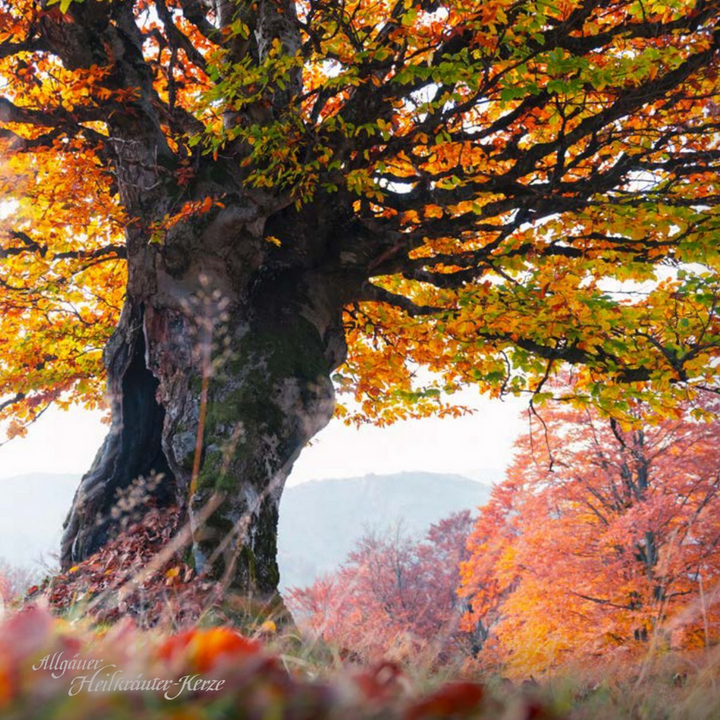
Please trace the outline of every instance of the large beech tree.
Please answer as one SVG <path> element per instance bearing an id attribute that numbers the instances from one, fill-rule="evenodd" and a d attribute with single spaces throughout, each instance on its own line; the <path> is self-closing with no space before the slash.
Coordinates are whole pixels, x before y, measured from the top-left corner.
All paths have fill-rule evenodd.
<path id="1" fill-rule="evenodd" d="M 196 566 L 244 591 L 266 596 L 276 589 L 276 520 L 281 488 L 299 451 L 335 412 L 334 386 L 356 397 L 341 413 L 349 420 L 389 422 L 399 417 L 452 410 L 441 398 L 466 382 L 492 392 L 542 392 L 543 381 L 565 362 L 578 366 L 577 395 L 621 415 L 629 397 L 644 396 L 655 409 L 671 404 L 675 387 L 714 387 L 718 352 L 718 63 L 720 6 L 709 0 L 0 0 L 0 181 L 2 225 L 0 252 L 0 412 L 17 435 L 52 402 L 97 404 L 102 397 L 103 359 L 112 414 L 110 434 L 78 491 L 66 528 L 62 561 L 72 563 L 101 547 L 117 523 L 110 508 L 137 477 L 163 476 L 152 491 L 160 504 L 179 503 L 192 523 Z"/>

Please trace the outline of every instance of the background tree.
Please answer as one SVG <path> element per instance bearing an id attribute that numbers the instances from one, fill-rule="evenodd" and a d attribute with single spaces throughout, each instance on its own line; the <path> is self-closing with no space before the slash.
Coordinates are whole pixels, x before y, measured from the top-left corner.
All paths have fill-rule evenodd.
<path id="1" fill-rule="evenodd" d="M 4 608 L 14 602 L 19 601 L 23 598 L 27 591 L 39 577 L 40 573 L 36 570 L 14 566 L 10 563 L 3 559 L 0 559 L 0 608 Z"/>
<path id="2" fill-rule="evenodd" d="M 277 586 L 276 531 L 278 501 L 285 479 L 303 445 L 334 414 L 333 382 L 359 402 L 343 412 L 349 420 L 387 422 L 409 414 L 452 411 L 439 396 L 469 382 L 493 393 L 538 391 L 559 363 L 583 365 L 576 393 L 622 413 L 629 398 L 643 396 L 655 410 L 668 404 L 674 385 L 715 386 L 718 346 L 718 2 L 702 0 L 662 3 L 633 0 L 343 0 L 221 0 L 0 0 L 0 114 L 2 225 L 0 269 L 0 411 L 17 435 L 52 402 L 99 402 L 102 346 L 111 406 L 112 430 L 80 488 L 67 523 L 63 552 L 65 567 L 101 547 L 116 526 L 110 511 L 116 494 L 138 477 L 163 476 L 154 493 L 157 504 L 179 503 L 192 524 L 194 565 L 248 594 L 271 595 Z M 433 371 L 427 383 L 418 382 L 418 365 Z M 691 262 L 694 274 L 673 270 Z"/>
<path id="3" fill-rule="evenodd" d="M 294 588 L 288 595 L 288 603 L 298 622 L 316 636 L 368 660 L 387 658 L 411 660 L 417 664 L 421 657 L 433 663 L 443 653 L 463 653 L 469 650 L 468 636 L 457 629 L 463 608 L 457 594 L 460 576 L 460 563 L 468 557 L 465 546 L 473 525 L 470 510 L 454 514 L 431 526 L 424 541 L 418 541 L 402 534 L 400 527 L 381 535 L 371 533 L 358 540 L 356 548 L 337 572 L 323 576 L 307 588 Z"/>
<path id="4" fill-rule="evenodd" d="M 462 594 L 471 607 L 464 625 L 475 633 L 481 628 L 486 640 L 479 657 L 521 673 L 543 671 L 568 660 L 598 657 L 612 658 L 614 649 L 645 654 L 653 641 L 664 647 L 698 647 L 717 640 L 720 629 L 717 602 L 720 589 L 720 424 L 695 420 L 688 405 L 679 417 L 631 429 L 591 411 L 554 407 L 543 412 L 544 427 L 534 422 L 534 441 L 528 435 L 518 442 L 516 457 L 505 481 L 494 489 L 491 501 L 482 511 L 469 542 L 471 557 L 463 566 Z M 717 413 L 718 401 L 714 399 L 703 409 Z M 545 429 L 547 445 L 541 438 Z"/>

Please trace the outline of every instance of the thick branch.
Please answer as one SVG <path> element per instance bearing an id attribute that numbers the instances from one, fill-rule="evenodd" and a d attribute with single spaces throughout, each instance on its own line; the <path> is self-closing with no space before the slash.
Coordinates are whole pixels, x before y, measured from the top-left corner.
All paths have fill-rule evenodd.
<path id="1" fill-rule="evenodd" d="M 363 286 L 357 299 L 359 301 L 366 301 L 386 303 L 402 310 L 407 314 L 413 317 L 420 316 L 438 314 L 448 312 L 448 309 L 434 306 L 422 305 L 417 304 L 407 297 L 393 293 L 371 283 L 367 282 Z"/>

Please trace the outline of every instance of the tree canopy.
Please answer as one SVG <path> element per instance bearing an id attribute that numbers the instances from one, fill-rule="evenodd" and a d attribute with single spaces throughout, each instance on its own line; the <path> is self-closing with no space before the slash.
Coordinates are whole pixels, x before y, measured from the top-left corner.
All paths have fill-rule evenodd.
<path id="1" fill-rule="evenodd" d="M 213 219 L 242 192 L 273 218 L 260 229 L 274 267 L 304 262 L 346 288 L 344 321 L 350 354 L 335 376 L 336 385 L 360 401 L 352 410 L 338 409 L 349 420 L 387 422 L 412 414 L 451 410 L 439 396 L 469 382 L 494 393 L 544 390 L 543 381 L 565 362 L 577 365 L 575 395 L 622 414 L 630 397 L 641 396 L 654 408 L 669 404 L 672 387 L 715 388 L 718 363 L 718 210 L 720 5 L 713 0 L 238 0 L 2 0 L 0 4 L 0 309 L 0 415 L 17 434 L 52 401 L 97 404 L 102 394 L 101 349 L 117 321 L 125 287 L 126 236 L 166 251 L 175 227 L 194 219 Z M 132 154 L 142 143 L 154 149 L 153 167 Z M 144 134 L 127 136 L 126 128 L 140 120 Z M 158 187 L 168 202 L 155 202 Z"/>
<path id="2" fill-rule="evenodd" d="M 367 660 L 419 658 L 422 654 L 434 661 L 452 651 L 469 653 L 474 638 L 458 630 L 460 617 L 464 608 L 457 596 L 460 562 L 470 559 L 464 547 L 473 525 L 470 510 L 455 513 L 431 526 L 423 541 L 404 534 L 401 525 L 381 533 L 365 533 L 339 569 L 317 578 L 308 588 L 290 588 L 287 600 L 300 626 L 314 635 Z"/>
<path id="3" fill-rule="evenodd" d="M 720 571 L 720 527 L 718 523 L 718 424 L 694 421 L 688 404 L 680 417 L 623 430 L 617 420 L 600 417 L 596 411 L 563 408 L 556 404 L 542 413 L 548 443 L 538 442 L 544 431 L 539 422 L 516 445 L 516 455 L 504 482 L 495 487 L 490 502 L 483 508 L 467 543 L 471 558 L 463 564 L 461 594 L 471 608 L 464 620 L 466 629 L 485 639 L 478 658 L 489 666 L 503 665 L 513 674 L 545 672 L 567 661 L 606 661 L 609 665 L 622 659 L 645 657 L 651 647 L 662 652 L 671 649 L 696 649 L 716 642 L 718 575 Z M 718 415 L 717 398 L 706 399 L 708 411 Z M 638 404 L 632 411 L 641 419 L 644 409 Z"/>

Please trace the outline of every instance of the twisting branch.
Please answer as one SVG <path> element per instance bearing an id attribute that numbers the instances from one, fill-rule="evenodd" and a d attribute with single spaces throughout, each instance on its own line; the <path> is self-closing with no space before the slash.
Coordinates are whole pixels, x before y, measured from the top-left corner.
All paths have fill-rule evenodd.
<path id="1" fill-rule="evenodd" d="M 26 396 L 24 392 L 19 392 L 12 397 L 4 401 L 0 402 L 0 412 L 4 411 L 7 408 L 24 400 Z"/>
<path id="2" fill-rule="evenodd" d="M 435 315 L 448 312 L 447 308 L 425 305 L 418 305 L 410 299 L 404 296 L 389 292 L 385 289 L 368 282 L 363 285 L 357 301 L 368 301 L 385 303 L 401 309 L 409 315 L 414 316 Z"/>
<path id="3" fill-rule="evenodd" d="M 165 0 L 155 0 L 158 15 L 162 22 L 170 45 L 176 49 L 182 49 L 190 61 L 199 68 L 205 72 L 207 71 L 207 64 L 205 59 L 202 55 L 195 47 L 185 34 L 180 31 L 174 23 L 172 16 L 166 5 Z M 168 72 L 172 73 L 172 67 Z M 167 80 L 171 81 L 170 76 Z"/>
<path id="4" fill-rule="evenodd" d="M 82 249 L 51 253 L 54 260 L 63 259 L 71 259 L 94 260 L 108 256 L 112 257 L 107 259 L 125 259 L 128 251 L 124 245 L 108 244 L 91 250 Z M 27 253 L 36 253 L 45 258 L 51 249 L 46 245 L 38 242 L 25 233 L 15 230 L 9 234 L 23 243 L 22 246 L 13 246 L 5 248 L 0 247 L 0 259 Z"/>

